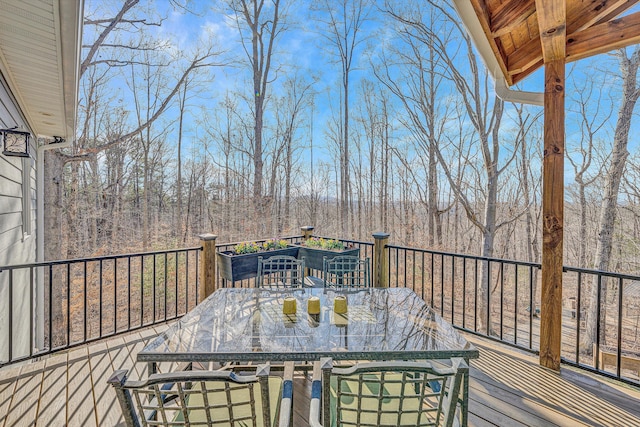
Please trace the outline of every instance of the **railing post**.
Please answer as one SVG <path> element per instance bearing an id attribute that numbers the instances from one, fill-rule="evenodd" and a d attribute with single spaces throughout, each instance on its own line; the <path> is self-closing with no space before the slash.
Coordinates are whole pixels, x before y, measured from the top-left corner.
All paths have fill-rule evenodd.
<path id="1" fill-rule="evenodd" d="M 314 229 L 314 226 L 302 226 L 301 229 L 303 234 L 303 238 L 305 241 L 310 238 L 312 237 L 312 233 Z"/>
<path id="2" fill-rule="evenodd" d="M 314 226 L 303 226 L 302 225 L 301 230 L 303 234 L 303 241 L 305 241 L 311 238 L 312 237 L 312 233 L 314 229 Z M 306 276 L 310 276 L 311 274 L 311 270 L 309 267 L 305 267 L 304 275 Z"/>
<path id="3" fill-rule="evenodd" d="M 389 259 L 388 252 L 385 250 L 390 234 L 383 232 L 376 232 L 372 235 L 374 238 L 373 263 L 373 287 L 388 287 L 389 285 L 388 281 L 389 269 Z"/>
<path id="4" fill-rule="evenodd" d="M 202 244 L 200 280 L 201 284 L 199 289 L 198 302 L 201 302 L 216 290 L 216 241 L 217 235 L 211 234 L 203 234 L 198 236 Z"/>

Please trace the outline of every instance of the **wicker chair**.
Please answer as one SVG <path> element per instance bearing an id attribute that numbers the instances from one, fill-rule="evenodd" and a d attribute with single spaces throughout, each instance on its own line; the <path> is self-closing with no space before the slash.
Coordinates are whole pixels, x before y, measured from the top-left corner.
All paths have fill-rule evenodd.
<path id="1" fill-rule="evenodd" d="M 292 369 L 285 369 L 285 378 L 269 375 L 269 365 L 259 365 L 255 375 L 242 375 L 229 371 L 182 371 L 163 374 L 152 374 L 144 381 L 135 381 L 127 380 L 127 370 L 116 371 L 108 381 L 115 389 L 127 426 L 133 427 L 162 426 L 209 426 L 286 427 L 290 425 L 292 402 Z"/>
<path id="2" fill-rule="evenodd" d="M 323 258 L 323 274 L 322 278 L 325 288 L 367 288 L 371 286 L 370 275 L 370 258 L 361 259 L 356 256 L 337 256 L 331 259 Z"/>
<path id="3" fill-rule="evenodd" d="M 265 259 L 259 256 L 258 261 L 257 287 L 278 288 L 295 288 L 304 287 L 304 259 L 299 260 L 294 257 L 281 255 L 283 256 L 275 256 Z"/>
<path id="4" fill-rule="evenodd" d="M 458 425 L 456 410 L 463 377 L 468 368 L 466 362 L 460 358 L 453 358 L 451 367 L 435 367 L 429 361 L 413 362 L 375 362 L 359 363 L 352 367 L 343 369 L 333 368 L 332 358 L 323 358 L 320 362 L 316 362 L 314 367 L 309 420 L 312 427 L 331 426 L 369 427 L 378 426 L 448 426 Z"/>

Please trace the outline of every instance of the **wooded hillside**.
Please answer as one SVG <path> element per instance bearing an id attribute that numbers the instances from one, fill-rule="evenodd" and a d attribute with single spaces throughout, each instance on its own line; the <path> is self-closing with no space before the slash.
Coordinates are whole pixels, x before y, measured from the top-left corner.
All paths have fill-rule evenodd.
<path id="1" fill-rule="evenodd" d="M 48 259 L 195 245 L 199 233 L 214 232 L 221 242 L 298 234 L 300 225 L 314 225 L 321 235 L 369 240 L 373 230 L 389 231 L 394 243 L 527 261 L 540 261 L 542 108 L 512 104 L 498 99 L 466 33 L 447 2 L 350 0 L 311 2 L 240 0 L 216 1 L 213 5 L 179 1 L 148 3 L 138 0 L 87 0 L 77 139 L 69 151 L 47 153 L 46 229 Z M 640 47 L 574 63 L 568 70 L 565 248 L 567 265 L 640 273 L 640 152 L 635 104 L 639 95 Z M 176 33 L 175 18 L 193 33 Z"/>

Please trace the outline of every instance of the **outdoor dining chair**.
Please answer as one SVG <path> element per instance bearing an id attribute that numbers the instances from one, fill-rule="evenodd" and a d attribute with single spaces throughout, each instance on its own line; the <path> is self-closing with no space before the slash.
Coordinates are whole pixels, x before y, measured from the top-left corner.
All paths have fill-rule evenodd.
<path id="1" fill-rule="evenodd" d="M 355 427 L 394 426 L 416 427 L 421 426 L 443 426 L 448 427 L 459 424 L 456 412 L 462 380 L 468 366 L 462 358 L 451 358 L 451 366 L 436 367 L 430 361 L 410 362 L 372 362 L 360 363 L 348 368 L 334 368 L 332 358 L 324 358 L 314 364 L 309 420 L 311 427 L 330 426 Z"/>
<path id="2" fill-rule="evenodd" d="M 304 259 L 299 260 L 291 256 L 280 255 L 268 258 L 258 257 L 257 287 L 278 288 L 295 288 L 304 287 L 304 269 L 305 271 Z"/>
<path id="3" fill-rule="evenodd" d="M 356 256 L 344 255 L 342 256 L 337 256 L 331 259 L 323 258 L 323 273 L 322 280 L 325 288 L 366 288 L 371 286 L 370 277 L 370 258 L 361 259 Z"/>
<path id="4" fill-rule="evenodd" d="M 108 381 L 115 389 L 123 414 L 127 426 L 132 427 L 191 425 L 189 426 L 205 426 L 288 427 L 291 419 L 292 397 L 292 369 L 285 369 L 285 378 L 269 375 L 269 364 L 257 366 L 255 375 L 240 374 L 229 371 L 179 371 L 161 374 L 152 374 L 146 380 L 138 381 L 127 380 L 127 370 L 117 370 Z"/>

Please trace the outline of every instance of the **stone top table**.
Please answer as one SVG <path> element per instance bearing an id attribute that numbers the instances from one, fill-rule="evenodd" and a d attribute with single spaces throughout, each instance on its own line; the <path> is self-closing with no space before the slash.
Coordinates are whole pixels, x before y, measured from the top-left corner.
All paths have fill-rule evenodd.
<path id="1" fill-rule="evenodd" d="M 415 292 L 405 288 L 370 288 L 356 291 L 332 290 L 320 288 L 277 290 L 246 288 L 226 288 L 218 290 L 146 346 L 137 356 L 139 362 L 184 361 L 311 361 L 330 356 L 335 360 L 388 360 L 443 359 L 453 357 L 462 357 L 468 360 L 478 357 L 478 351 L 454 328 L 437 314 Z M 346 295 L 349 310 L 344 315 L 333 313 L 333 300 L 338 295 Z M 295 315 L 284 315 L 282 311 L 285 297 L 296 297 L 297 311 Z M 320 315 L 308 315 L 307 300 L 312 296 L 320 297 Z"/>

